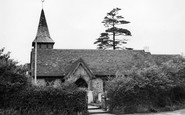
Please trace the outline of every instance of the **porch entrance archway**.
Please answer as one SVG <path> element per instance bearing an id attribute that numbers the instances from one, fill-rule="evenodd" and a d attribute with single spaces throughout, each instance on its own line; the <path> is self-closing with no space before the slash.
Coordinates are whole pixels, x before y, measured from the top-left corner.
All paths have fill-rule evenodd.
<path id="1" fill-rule="evenodd" d="M 84 88 L 88 88 L 88 84 L 86 82 L 83 78 L 79 78 L 75 83 L 78 87 Z"/>

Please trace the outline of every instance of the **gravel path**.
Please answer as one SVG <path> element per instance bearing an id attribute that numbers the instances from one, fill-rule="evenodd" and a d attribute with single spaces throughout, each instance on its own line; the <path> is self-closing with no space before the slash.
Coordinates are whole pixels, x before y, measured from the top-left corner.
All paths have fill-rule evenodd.
<path id="1" fill-rule="evenodd" d="M 154 113 L 140 114 L 123 114 L 126 115 L 185 115 L 185 109 L 181 109 L 183 110 L 177 110 L 172 112 L 168 112 Z M 88 111 L 90 114 L 91 115 L 115 115 L 113 114 L 107 113 L 107 112 L 95 106 L 88 105 Z"/>

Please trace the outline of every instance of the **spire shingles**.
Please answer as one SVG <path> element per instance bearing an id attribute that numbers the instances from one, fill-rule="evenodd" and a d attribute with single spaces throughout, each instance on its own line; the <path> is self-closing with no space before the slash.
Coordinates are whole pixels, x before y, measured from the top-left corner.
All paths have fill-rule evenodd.
<path id="1" fill-rule="evenodd" d="M 49 31 L 46 20 L 44 12 L 44 10 L 42 9 L 40 17 L 40 19 L 38 27 L 37 34 L 35 39 L 32 43 L 32 45 L 33 47 L 37 39 L 37 43 L 49 43 L 54 44 L 54 42 L 51 38 L 49 32 Z"/>

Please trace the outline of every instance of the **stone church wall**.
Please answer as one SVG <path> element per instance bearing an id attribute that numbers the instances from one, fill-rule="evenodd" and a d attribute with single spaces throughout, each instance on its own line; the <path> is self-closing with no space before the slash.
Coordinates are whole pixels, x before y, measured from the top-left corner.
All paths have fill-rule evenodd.
<path id="1" fill-rule="evenodd" d="M 102 93 L 103 91 L 103 80 L 102 80 L 99 78 L 95 79 L 93 79 L 92 82 L 93 91 L 97 92 L 98 93 Z"/>
<path id="2" fill-rule="evenodd" d="M 76 82 L 79 78 L 83 78 L 86 82 L 88 84 L 88 88 L 89 90 L 91 86 L 90 85 L 90 77 L 89 76 L 82 66 L 80 65 L 76 71 L 71 75 L 67 78 L 66 77 L 66 81 L 71 82 L 69 83 L 73 83 Z"/>
<path id="3" fill-rule="evenodd" d="M 61 85 L 61 80 L 59 79 L 55 79 L 57 80 L 51 81 L 49 82 L 44 79 L 37 79 L 37 86 L 44 86 L 42 87 L 47 86 L 52 86 L 56 88 L 56 87 L 60 87 Z M 34 84 L 34 80 L 32 80 L 33 85 Z"/>
<path id="4" fill-rule="evenodd" d="M 59 87 L 62 85 L 60 84 L 62 84 L 60 79 L 56 79 L 53 83 L 53 87 L 56 87 L 54 88 Z"/>
<path id="5" fill-rule="evenodd" d="M 46 83 L 45 79 L 37 79 L 37 85 L 40 86 L 46 86 L 47 83 Z"/>

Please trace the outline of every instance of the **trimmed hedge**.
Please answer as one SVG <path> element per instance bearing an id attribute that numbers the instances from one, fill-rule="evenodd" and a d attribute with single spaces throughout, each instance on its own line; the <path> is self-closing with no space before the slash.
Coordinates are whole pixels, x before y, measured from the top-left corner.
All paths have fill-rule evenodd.
<path id="1" fill-rule="evenodd" d="M 7 108 L 10 108 L 18 111 L 22 113 L 23 114 L 34 113 L 41 113 L 50 112 L 55 114 L 59 114 L 63 113 L 71 115 L 76 113 L 79 112 L 86 112 L 87 108 L 87 97 L 86 91 L 79 89 L 75 90 L 71 92 L 58 88 L 47 87 L 43 88 L 35 87 L 31 87 L 26 90 L 24 90 L 17 94 L 12 95 L 10 98 Z"/>

